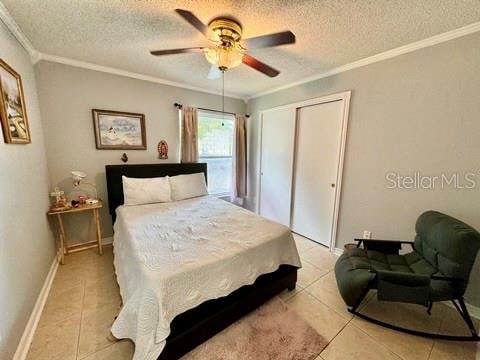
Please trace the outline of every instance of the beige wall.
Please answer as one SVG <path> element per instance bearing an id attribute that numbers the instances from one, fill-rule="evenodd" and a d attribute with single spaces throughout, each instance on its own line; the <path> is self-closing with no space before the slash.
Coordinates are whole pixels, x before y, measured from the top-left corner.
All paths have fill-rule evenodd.
<path id="1" fill-rule="evenodd" d="M 0 56 L 22 76 L 27 111 L 31 132 L 32 143 L 27 145 L 18 145 L 6 144 L 0 137 L 0 338 L 0 359 L 8 359 L 12 358 L 55 255 L 53 238 L 50 231 L 46 215 L 49 205 L 48 191 L 49 187 L 44 141 L 33 68 L 27 53 L 8 31 L 0 21 Z"/>
<path id="2" fill-rule="evenodd" d="M 129 160 L 128 164 L 143 163 L 178 162 L 178 112 L 172 103 L 177 102 L 188 105 L 217 109 L 221 108 L 221 100 L 220 96 L 94 71 L 50 62 L 42 61 L 35 66 L 35 70 L 45 133 L 51 185 L 58 184 L 68 192 L 72 190 L 72 182 L 70 176 L 71 170 L 80 170 L 88 173 L 88 180 L 96 182 L 100 199 L 107 199 L 105 174 L 104 169 L 106 164 L 122 164 L 120 158 L 123 152 L 127 153 Z M 91 112 L 92 108 L 142 113 L 146 115 L 147 150 L 124 151 L 112 150 L 96 150 Z M 78 214 L 67 219 L 66 230 L 72 242 L 84 241 L 95 238 L 89 214 Z M 241 100 L 226 98 L 225 111 L 245 113 L 245 103 Z M 103 237 L 112 236 L 111 219 L 105 206 L 101 214 Z M 169 143 L 169 160 L 158 160 L 157 145 L 162 138 Z"/>
<path id="3" fill-rule="evenodd" d="M 259 110 L 352 89 L 346 152 L 338 228 L 337 247 L 341 247 L 355 237 L 361 237 L 364 228 L 370 230 L 375 238 L 398 239 L 412 239 L 414 235 L 414 223 L 419 214 L 428 209 L 435 209 L 456 216 L 480 230 L 479 206 L 480 202 L 480 149 L 478 137 L 480 133 L 480 33 L 468 36 L 401 56 L 257 98 L 249 101 L 248 110 L 253 116 L 250 125 L 250 167 L 248 208 L 254 209 L 257 200 L 256 187 L 259 123 L 258 118 Z M 475 173 L 477 186 L 474 190 L 437 189 L 433 190 L 387 190 L 386 174 L 392 171 L 406 176 L 418 171 L 425 175 L 437 175 L 471 171 Z M 469 288 L 468 295 L 470 302 L 480 305 L 480 262 L 478 256 L 471 282 L 478 285 Z"/>

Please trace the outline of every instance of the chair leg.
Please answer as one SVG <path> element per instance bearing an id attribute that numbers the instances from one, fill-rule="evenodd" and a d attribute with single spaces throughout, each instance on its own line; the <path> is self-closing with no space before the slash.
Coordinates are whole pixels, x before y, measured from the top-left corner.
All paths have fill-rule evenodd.
<path id="1" fill-rule="evenodd" d="M 370 290 L 370 287 L 367 287 L 362 293 L 358 300 L 356 302 L 352 307 L 351 309 L 348 309 L 348 311 L 355 314 L 356 313 L 358 308 L 361 304 Z"/>
<path id="2" fill-rule="evenodd" d="M 431 311 L 433 304 L 432 300 L 431 302 L 430 300 L 427 311 L 428 315 L 431 315 Z"/>
<path id="3" fill-rule="evenodd" d="M 457 299 L 460 305 L 460 308 L 457 303 L 453 299 L 452 301 L 456 308 L 469 328 L 470 331 L 474 337 L 478 337 L 475 327 L 469 313 L 464 301 L 463 297 L 461 297 Z"/>
<path id="4" fill-rule="evenodd" d="M 476 332 L 474 326 L 467 309 L 462 299 L 458 299 L 460 306 L 454 301 L 452 301 L 462 317 L 469 327 L 472 334 L 471 336 L 462 336 L 431 333 L 409 329 L 401 327 L 381 321 L 363 314 L 357 311 L 358 308 L 368 291 L 368 289 L 354 305 L 347 310 L 362 319 L 383 327 L 408 334 L 418 336 L 435 339 L 454 341 L 467 341 L 480 342 L 480 336 Z"/>

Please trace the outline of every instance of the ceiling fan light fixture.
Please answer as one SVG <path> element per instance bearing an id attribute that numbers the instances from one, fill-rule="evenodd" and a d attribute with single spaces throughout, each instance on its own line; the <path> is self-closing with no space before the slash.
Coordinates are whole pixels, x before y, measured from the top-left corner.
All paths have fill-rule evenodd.
<path id="1" fill-rule="evenodd" d="M 203 34 L 212 44 L 210 48 L 200 47 L 195 47 L 175 49 L 158 50 L 150 51 L 151 55 L 158 56 L 188 53 L 194 53 L 203 52 L 208 62 L 213 64 L 209 73 L 209 79 L 213 79 L 217 78 L 227 70 L 238 66 L 242 63 L 269 77 L 273 77 L 278 76 L 280 72 L 255 58 L 247 54 L 247 49 L 257 49 L 277 46 L 281 45 L 294 44 L 296 40 L 295 36 L 290 30 L 258 36 L 252 38 L 242 39 L 243 31 L 241 24 L 235 19 L 231 17 L 219 17 L 212 20 L 207 26 L 190 11 L 182 9 L 174 9 L 180 16 L 193 27 Z"/>
<path id="2" fill-rule="evenodd" d="M 242 64 L 242 60 L 244 55 L 244 51 L 241 48 L 220 46 L 213 48 L 206 48 L 204 51 L 207 61 L 214 65 L 218 66 L 219 68 L 230 69 L 238 66 Z"/>

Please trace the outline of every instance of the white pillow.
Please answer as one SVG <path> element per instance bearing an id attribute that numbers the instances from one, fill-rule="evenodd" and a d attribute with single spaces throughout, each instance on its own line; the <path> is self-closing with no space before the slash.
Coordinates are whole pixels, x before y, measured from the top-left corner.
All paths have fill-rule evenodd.
<path id="1" fill-rule="evenodd" d="M 124 199 L 124 205 L 136 205 L 153 203 L 170 202 L 171 200 L 171 189 L 168 177 L 147 178 L 130 178 L 122 176 Z"/>
<path id="2" fill-rule="evenodd" d="M 169 178 L 171 190 L 171 196 L 173 201 L 177 201 L 185 199 L 207 195 L 208 193 L 207 187 L 205 179 L 204 173 L 194 173 L 196 174 L 182 175 L 174 176 Z"/>

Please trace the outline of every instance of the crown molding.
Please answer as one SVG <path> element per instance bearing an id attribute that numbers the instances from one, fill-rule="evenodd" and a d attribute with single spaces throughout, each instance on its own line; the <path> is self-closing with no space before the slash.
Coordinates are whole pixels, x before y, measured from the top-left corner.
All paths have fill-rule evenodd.
<path id="1" fill-rule="evenodd" d="M 81 68 L 127 77 L 150 82 L 196 91 L 221 96 L 221 92 L 211 90 L 186 84 L 163 79 L 152 76 L 127 71 L 115 68 L 96 64 L 59 56 L 42 53 L 38 53 L 37 61 L 34 62 L 45 61 L 58 63 Z M 237 94 L 227 93 L 226 91 L 225 96 L 228 97 L 243 100 L 246 98 Z"/>
<path id="2" fill-rule="evenodd" d="M 26 36 L 13 18 L 8 10 L 0 0 L 0 19 L 19 42 L 27 52 L 32 60 L 38 57 L 38 52 L 34 48 L 31 42 Z"/>
<path id="3" fill-rule="evenodd" d="M 243 96 L 232 93 L 224 93 L 228 97 L 243 100 L 246 104 L 250 100 L 256 98 L 334 75 L 395 57 L 461 37 L 480 31 L 480 22 L 476 22 L 469 25 L 443 33 L 368 57 L 353 62 L 294 82 L 257 93 L 250 96 Z M 112 74 L 186 89 L 216 95 L 222 95 L 220 92 L 151 76 L 110 67 L 39 52 L 35 49 L 30 41 L 23 32 L 4 5 L 0 0 L 0 19 L 7 27 L 29 54 L 33 64 L 43 60 Z"/>
<path id="4" fill-rule="evenodd" d="M 257 93 L 247 98 L 249 100 L 290 88 L 327 77 L 351 70 L 392 58 L 418 50 L 432 46 L 474 33 L 480 31 L 480 22 L 476 22 L 469 25 L 443 33 L 415 42 L 399 47 L 341 66 L 328 71 L 305 78 L 301 80 L 277 87 Z"/>

